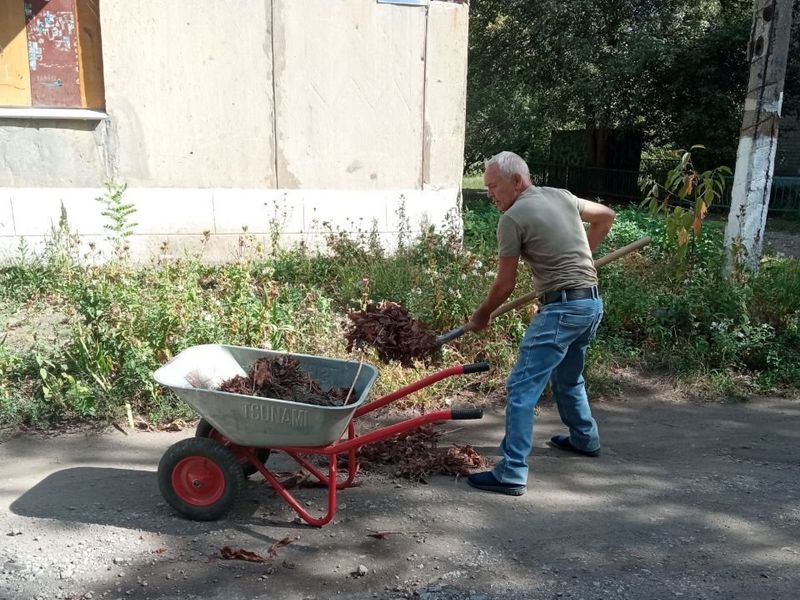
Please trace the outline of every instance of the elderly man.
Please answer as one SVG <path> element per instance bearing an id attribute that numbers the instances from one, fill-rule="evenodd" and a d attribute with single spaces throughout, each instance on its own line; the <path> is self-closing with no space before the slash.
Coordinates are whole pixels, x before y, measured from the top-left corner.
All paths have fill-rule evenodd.
<path id="1" fill-rule="evenodd" d="M 598 430 L 589 405 L 583 378 L 585 352 L 602 319 L 603 311 L 592 254 L 609 232 L 615 218 L 614 211 L 598 203 L 578 198 L 566 190 L 533 186 L 527 165 L 521 157 L 506 150 L 487 161 L 484 180 L 489 196 L 502 213 L 497 229 L 498 266 L 495 280 L 485 299 L 470 318 L 469 327 L 476 332 L 488 326 L 491 313 L 511 295 L 515 287 L 519 258 L 530 266 L 541 308 L 524 334 L 516 364 L 506 381 L 507 401 L 504 438 L 500 447 L 501 460 L 492 470 L 469 475 L 468 484 L 479 489 L 517 496 L 526 492 L 528 471 L 527 459 L 532 449 L 534 408 L 549 380 L 562 422 L 568 427 L 568 434 L 551 437 L 550 444 L 556 448 L 594 458 L 601 452 Z"/>

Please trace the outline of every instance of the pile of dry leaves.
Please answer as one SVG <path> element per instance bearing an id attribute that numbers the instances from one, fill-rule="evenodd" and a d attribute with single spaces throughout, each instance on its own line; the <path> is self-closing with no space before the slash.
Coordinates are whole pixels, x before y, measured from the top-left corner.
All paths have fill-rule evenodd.
<path id="1" fill-rule="evenodd" d="M 434 361 L 438 350 L 435 337 L 427 325 L 411 317 L 405 308 L 396 302 L 384 301 L 376 304 L 369 304 L 364 311 L 355 311 L 348 314 L 349 323 L 345 333 L 348 351 L 365 346 L 374 347 L 377 351 L 379 359 L 385 363 L 396 361 L 407 367 L 413 365 L 414 360 Z"/>
<path id="2" fill-rule="evenodd" d="M 378 464 L 395 465 L 393 474 L 398 477 L 424 482 L 430 474 L 440 474 L 466 476 L 472 469 L 485 468 L 488 461 L 469 445 L 453 445 L 446 449 L 438 447 L 438 441 L 442 434 L 430 425 L 414 429 L 389 439 L 368 444 L 358 450 L 359 465 L 366 470 Z"/>
<path id="3" fill-rule="evenodd" d="M 221 391 L 290 401 L 321 406 L 342 406 L 355 400 L 357 396 L 349 388 L 333 388 L 324 391 L 319 383 L 311 378 L 301 369 L 298 360 L 288 357 L 267 358 L 263 357 L 256 361 L 247 376 L 236 376 L 223 382 L 220 386 Z"/>

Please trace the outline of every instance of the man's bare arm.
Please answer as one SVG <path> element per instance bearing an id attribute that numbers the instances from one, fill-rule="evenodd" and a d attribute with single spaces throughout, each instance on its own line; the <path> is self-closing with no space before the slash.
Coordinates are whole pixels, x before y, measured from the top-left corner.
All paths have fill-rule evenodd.
<path id="1" fill-rule="evenodd" d="M 512 293 L 515 287 L 519 257 L 499 257 L 497 274 L 490 290 L 486 298 L 471 317 L 468 325 L 471 330 L 480 331 L 488 325 L 491 313 L 503 303 Z"/>
<path id="2" fill-rule="evenodd" d="M 594 252 L 608 234 L 612 226 L 616 216 L 615 212 L 611 209 L 599 203 L 586 200 L 581 215 L 582 220 L 590 225 L 587 231 L 587 236 L 589 243 L 590 249 Z"/>

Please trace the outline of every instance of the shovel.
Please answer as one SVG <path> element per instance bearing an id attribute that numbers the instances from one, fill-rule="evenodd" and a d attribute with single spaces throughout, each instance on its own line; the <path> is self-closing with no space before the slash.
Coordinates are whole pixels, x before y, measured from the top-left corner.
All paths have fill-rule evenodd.
<path id="1" fill-rule="evenodd" d="M 644 237 L 632 243 L 622 247 L 594 261 L 594 265 L 596 268 L 607 264 L 621 257 L 646 246 L 650 243 L 650 237 Z M 535 292 L 531 292 L 501 306 L 491 313 L 490 320 L 495 318 L 511 310 L 528 304 L 534 301 L 540 295 Z M 468 323 L 441 335 L 436 338 L 435 343 L 436 347 L 456 339 L 471 330 Z"/>

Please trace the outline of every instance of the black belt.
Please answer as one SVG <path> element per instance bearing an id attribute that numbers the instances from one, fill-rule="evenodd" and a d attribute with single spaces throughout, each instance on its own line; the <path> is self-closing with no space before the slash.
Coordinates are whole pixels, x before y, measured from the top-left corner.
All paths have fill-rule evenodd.
<path id="1" fill-rule="evenodd" d="M 583 288 L 576 288 L 557 290 L 546 292 L 538 297 L 540 305 L 544 305 L 556 302 L 562 302 L 600 297 L 598 286 Z"/>

